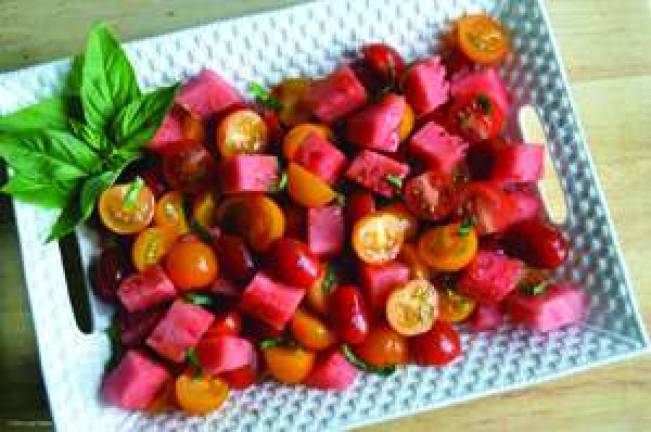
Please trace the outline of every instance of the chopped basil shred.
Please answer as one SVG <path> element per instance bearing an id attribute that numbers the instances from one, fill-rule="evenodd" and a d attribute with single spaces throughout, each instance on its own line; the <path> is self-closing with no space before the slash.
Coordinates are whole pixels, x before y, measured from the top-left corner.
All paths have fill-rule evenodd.
<path id="1" fill-rule="evenodd" d="M 130 185 L 128 190 L 124 197 L 123 202 L 123 207 L 126 209 L 133 209 L 136 205 L 138 197 L 145 184 L 144 180 L 138 175 Z"/>
<path id="2" fill-rule="evenodd" d="M 209 231 L 202 225 L 197 221 L 193 220 L 190 225 L 190 230 L 200 238 L 203 243 L 212 244 L 213 238 Z"/>
<path id="3" fill-rule="evenodd" d="M 397 369 L 395 365 L 386 367 L 376 367 L 369 365 L 357 357 L 352 350 L 349 345 L 345 344 L 341 344 L 341 351 L 345 358 L 354 366 L 363 371 L 386 377 L 391 375 L 396 372 Z"/>
<path id="4" fill-rule="evenodd" d="M 537 283 L 529 284 L 524 284 L 519 288 L 522 292 L 528 295 L 534 296 L 543 295 L 547 291 L 548 285 L 548 281 L 544 280 Z"/>
<path id="5" fill-rule="evenodd" d="M 458 236 L 463 237 L 464 237 L 470 234 L 471 230 L 473 229 L 477 222 L 475 217 L 471 216 L 463 220 L 460 225 L 458 229 Z"/>
<path id="6" fill-rule="evenodd" d="M 193 375 L 193 379 L 201 379 L 203 376 L 203 372 L 201 364 L 195 349 L 196 348 L 192 347 L 188 351 L 186 357 L 186 361 L 194 370 L 195 374 Z"/>
<path id="7" fill-rule="evenodd" d="M 268 90 L 258 83 L 253 82 L 249 84 L 249 92 L 255 97 L 256 101 L 276 111 L 280 111 L 282 109 L 282 105 L 280 101 L 268 91 Z"/>
<path id="8" fill-rule="evenodd" d="M 399 176 L 392 174 L 387 174 L 385 178 L 386 182 L 388 183 L 395 188 L 399 190 L 402 189 L 403 185 L 403 180 Z"/>
<path id="9" fill-rule="evenodd" d="M 267 338 L 260 341 L 259 346 L 262 349 L 266 349 L 274 347 L 284 346 L 289 347 L 294 347 L 296 348 L 300 346 L 295 340 L 286 338 Z"/>
<path id="10" fill-rule="evenodd" d="M 492 104 L 489 98 L 485 95 L 481 94 L 476 99 L 477 103 L 481 106 L 485 113 L 490 114 L 492 113 Z"/>
<path id="11" fill-rule="evenodd" d="M 214 303 L 213 298 L 209 295 L 198 293 L 187 293 L 184 297 L 185 301 L 192 304 L 196 305 L 205 306 L 209 306 Z"/>
<path id="12" fill-rule="evenodd" d="M 338 278 L 336 268 L 332 263 L 328 263 L 326 267 L 324 277 L 321 286 L 322 291 L 327 295 L 330 294 L 338 283 Z"/>
<path id="13" fill-rule="evenodd" d="M 288 178 L 287 174 L 284 170 L 280 175 L 280 177 L 277 183 L 271 187 L 270 193 L 278 193 L 283 191 L 287 188 Z"/>

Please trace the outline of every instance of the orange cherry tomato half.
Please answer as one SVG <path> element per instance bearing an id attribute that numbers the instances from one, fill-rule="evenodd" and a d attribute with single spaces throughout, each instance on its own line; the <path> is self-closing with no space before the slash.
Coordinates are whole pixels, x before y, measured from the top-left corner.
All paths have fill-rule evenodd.
<path id="1" fill-rule="evenodd" d="M 137 185 L 132 183 L 113 186 L 102 193 L 99 200 L 98 206 L 100 218 L 102 222 L 107 228 L 116 233 L 124 235 L 135 234 L 145 229 L 151 222 L 154 216 L 154 212 L 155 198 L 150 188 L 143 184 Z"/>
<path id="2" fill-rule="evenodd" d="M 151 266 L 159 263 L 172 247 L 178 236 L 178 232 L 175 229 L 167 227 L 152 227 L 141 232 L 137 237 L 132 247 L 132 261 L 137 270 L 142 271 Z"/>
<path id="3" fill-rule="evenodd" d="M 215 280 L 218 274 L 218 263 L 215 255 L 212 249 L 207 245 L 199 241 L 182 241 L 175 243 L 167 255 L 165 263 L 167 274 L 176 287 L 183 290 L 187 290 L 203 288 L 207 286 Z"/>
<path id="4" fill-rule="evenodd" d="M 216 216 L 217 201 L 215 192 L 211 191 L 205 191 L 197 196 L 193 204 L 192 215 L 194 221 L 206 229 L 213 227 L 217 223 Z"/>
<path id="5" fill-rule="evenodd" d="M 331 346 L 336 342 L 336 338 L 333 332 L 329 330 L 327 326 L 318 318 L 299 308 L 292 319 L 291 326 L 292 332 L 297 341 L 305 348 L 317 351 L 323 350 Z"/>
<path id="6" fill-rule="evenodd" d="M 262 153 L 266 149 L 268 142 L 268 133 L 266 124 L 260 115 L 254 111 L 249 109 L 243 109 L 231 113 L 224 118 L 219 124 L 216 134 L 216 143 L 222 157 L 228 158 L 238 154 L 247 154 Z"/>
<path id="7" fill-rule="evenodd" d="M 279 115 L 280 121 L 287 126 L 293 126 L 308 121 L 311 117 L 311 112 L 308 106 L 303 102 L 304 96 L 309 88 L 311 80 L 304 78 L 291 78 L 285 80 L 273 88 L 272 93 L 278 100 L 282 106 Z"/>
<path id="8" fill-rule="evenodd" d="M 429 267 L 420 256 L 416 246 L 410 243 L 403 244 L 403 246 L 398 257 L 400 261 L 406 264 L 410 270 L 410 279 L 420 279 L 429 280 L 432 275 Z"/>
<path id="9" fill-rule="evenodd" d="M 460 19 L 457 26 L 460 49 L 468 58 L 477 63 L 485 65 L 494 64 L 504 59 L 510 50 L 510 39 L 507 33 L 500 23 L 485 15 L 469 15 Z"/>
<path id="10" fill-rule="evenodd" d="M 202 119 L 198 116 L 188 111 L 185 111 L 181 121 L 181 125 L 183 138 L 190 140 L 198 144 L 203 144 L 205 140 L 205 130 L 204 125 Z"/>
<path id="11" fill-rule="evenodd" d="M 154 221 L 157 226 L 168 227 L 178 230 L 179 235 L 186 234 L 189 230 L 187 219 L 185 213 L 182 193 L 177 191 L 171 191 L 163 195 L 156 204 L 154 215 Z"/>
<path id="12" fill-rule="evenodd" d="M 336 198 L 336 194 L 330 186 L 321 178 L 295 163 L 290 163 L 287 169 L 288 189 L 289 196 L 298 204 L 308 208 L 315 207 L 320 207 L 328 204 Z"/>
<path id="13" fill-rule="evenodd" d="M 285 136 L 283 142 L 283 155 L 289 160 L 293 160 L 297 151 L 300 147 L 303 141 L 310 135 L 314 133 L 325 139 L 330 139 L 332 135 L 332 131 L 327 126 L 319 124 L 309 123 L 303 123 L 292 128 Z"/>
<path id="14" fill-rule="evenodd" d="M 401 287 L 396 289 L 389 295 L 386 305 L 386 318 L 392 328 L 403 336 L 413 336 L 424 333 L 430 330 L 438 315 L 438 297 L 437 292 L 434 287 L 429 281 L 423 280 L 413 280 Z"/>
<path id="15" fill-rule="evenodd" d="M 331 265 L 326 263 L 322 272 L 319 278 L 306 292 L 306 301 L 311 310 L 322 316 L 328 316 L 328 307 L 330 295 L 336 288 L 337 282 L 337 276 L 336 272 Z"/>
<path id="16" fill-rule="evenodd" d="M 363 218 L 354 225 L 352 237 L 353 248 L 360 259 L 365 262 L 371 264 L 382 264 L 394 260 L 398 255 L 404 242 L 407 227 L 403 219 L 392 213 L 384 212 L 377 212 Z"/>
<path id="17" fill-rule="evenodd" d="M 366 363 L 377 368 L 382 368 L 397 365 L 405 364 L 408 360 L 408 347 L 406 339 L 386 324 L 381 324 L 372 328 L 365 340 L 360 344 L 354 346 L 354 353 Z"/>
<path id="18" fill-rule="evenodd" d="M 398 127 L 398 134 L 401 141 L 406 140 L 410 135 L 415 125 L 415 114 L 413 110 L 409 104 L 406 104 L 401 120 Z"/>
<path id="19" fill-rule="evenodd" d="M 427 264 L 434 269 L 439 271 L 452 272 L 459 271 L 470 263 L 477 253 L 479 243 L 477 234 L 475 228 L 467 228 L 464 232 L 461 228 L 461 224 L 455 222 L 454 224 L 433 228 L 422 235 L 419 240 L 418 245 L 418 250 L 420 255 Z"/>
<path id="20" fill-rule="evenodd" d="M 439 294 L 439 319 L 446 322 L 455 323 L 461 322 L 467 319 L 475 309 L 477 303 L 472 299 L 460 294 L 451 289 L 447 289 Z"/>
<path id="21" fill-rule="evenodd" d="M 302 347 L 288 346 L 275 346 L 266 348 L 262 350 L 268 369 L 273 378 L 282 383 L 287 384 L 296 384 L 302 382 L 310 373 L 314 365 L 316 356 L 314 352 L 306 350 Z"/>
<path id="22" fill-rule="evenodd" d="M 405 239 L 411 239 L 415 237 L 418 232 L 419 228 L 419 222 L 417 217 L 412 213 L 408 209 L 404 203 L 400 202 L 396 202 L 385 206 L 380 209 L 381 211 L 386 212 L 393 214 L 402 220 L 406 227 L 405 234 Z"/>
<path id="23" fill-rule="evenodd" d="M 176 379 L 175 386 L 175 394 L 179 407 L 185 412 L 192 415 L 205 415 L 220 408 L 227 398 L 229 393 L 229 387 L 224 381 L 217 377 L 201 376 L 196 376 L 192 370 L 182 374 Z"/>

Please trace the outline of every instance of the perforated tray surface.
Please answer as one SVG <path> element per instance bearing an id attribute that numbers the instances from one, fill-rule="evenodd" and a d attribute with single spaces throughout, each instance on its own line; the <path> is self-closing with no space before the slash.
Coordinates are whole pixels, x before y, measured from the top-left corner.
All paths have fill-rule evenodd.
<path id="1" fill-rule="evenodd" d="M 468 12 L 484 11 L 500 19 L 513 35 L 514 53 L 501 69 L 516 108 L 528 104 L 535 107 L 542 121 L 570 212 L 565 228 L 573 246 L 568 262 L 557 274 L 558 278 L 584 286 L 591 293 L 591 310 L 587 323 L 547 334 L 533 333 L 507 324 L 493 333 L 463 335 L 464 359 L 442 369 L 408 366 L 386 379 L 365 374 L 350 391 L 334 393 L 268 383 L 233 395 L 221 410 L 205 418 L 189 418 L 180 414 L 149 416 L 108 407 L 99 402 L 98 389 L 110 346 L 102 331 L 110 311 L 94 302 L 95 331 L 87 336 L 77 329 L 70 306 L 58 245 L 43 242 L 53 214 L 17 202 L 15 208 L 26 278 L 51 410 L 59 431 L 203 430 L 242 431 L 337 430 L 421 411 L 544 381 L 646 351 L 648 343 L 602 193 L 599 187 L 543 5 L 535 0 L 383 0 L 337 0 L 311 3 L 275 12 L 234 19 L 129 44 L 127 48 L 143 87 L 153 88 L 187 78 L 206 67 L 216 70 L 243 90 L 250 80 L 271 84 L 289 76 L 316 76 L 332 70 L 349 53 L 368 41 L 385 41 L 397 47 L 409 60 L 436 51 L 438 36 L 450 27 L 450 21 Z M 0 75 L 0 113 L 6 114 L 58 92 L 70 62 L 60 61 Z M 92 252 L 92 245 L 81 232 L 82 246 L 86 259 Z"/>

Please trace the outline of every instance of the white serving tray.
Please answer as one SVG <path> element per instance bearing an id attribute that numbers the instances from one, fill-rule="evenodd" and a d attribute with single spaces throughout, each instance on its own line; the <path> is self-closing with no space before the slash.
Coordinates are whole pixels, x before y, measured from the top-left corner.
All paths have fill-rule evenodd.
<path id="1" fill-rule="evenodd" d="M 243 392 L 235 392 L 222 409 L 206 418 L 190 418 L 179 414 L 152 416 L 124 411 L 103 405 L 97 396 L 104 365 L 109 356 L 109 343 L 103 332 L 110 310 L 93 300 L 94 332 L 84 335 L 76 326 L 68 295 L 59 246 L 43 242 L 54 215 L 21 203 L 14 203 L 28 292 L 39 346 L 40 357 L 54 422 L 60 431 L 172 431 L 187 430 L 242 431 L 337 430 L 393 418 L 538 383 L 645 352 L 649 344 L 603 195 L 600 189 L 542 0 L 338 0 L 311 3 L 274 12 L 239 18 L 128 44 L 127 50 L 143 87 L 153 88 L 187 78 L 205 67 L 214 69 L 244 90 L 250 80 L 271 84 L 289 76 L 324 74 L 334 68 L 346 54 L 368 41 L 387 41 L 411 59 L 435 51 L 439 33 L 448 29 L 451 20 L 467 12 L 485 11 L 499 18 L 513 32 L 515 53 L 501 69 L 517 108 L 529 104 L 538 111 L 564 191 L 569 215 L 565 228 L 572 242 L 572 252 L 566 265 L 558 271 L 558 278 L 585 286 L 591 293 L 592 305 L 587 323 L 548 334 L 536 334 L 507 324 L 496 332 L 477 335 L 463 334 L 464 359 L 442 369 L 408 366 L 387 379 L 365 374 L 352 389 L 338 394 L 268 383 Z M 59 91 L 70 62 L 65 60 L 0 75 L 0 114 L 7 114 Z M 79 236 L 85 263 L 92 252 L 92 244 L 83 232 Z M 520 131 L 513 127 L 513 138 L 520 138 Z"/>

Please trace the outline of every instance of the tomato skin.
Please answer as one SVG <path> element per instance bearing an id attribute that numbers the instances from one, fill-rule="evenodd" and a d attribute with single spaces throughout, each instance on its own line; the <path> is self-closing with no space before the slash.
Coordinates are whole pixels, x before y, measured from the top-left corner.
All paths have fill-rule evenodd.
<path id="1" fill-rule="evenodd" d="M 468 228 L 466 235 L 459 234 L 461 227 L 461 223 L 454 223 L 454 224 L 432 228 L 421 236 L 418 243 L 418 252 L 427 265 L 438 271 L 453 272 L 460 270 L 470 263 L 478 252 L 479 242 L 477 234 L 474 228 Z"/>
<path id="2" fill-rule="evenodd" d="M 226 383 L 219 378 L 206 376 L 198 377 L 191 371 L 187 371 L 179 376 L 176 380 L 175 385 L 175 396 L 180 408 L 186 413 L 194 415 L 203 415 L 218 409 L 228 397 L 229 389 Z"/>
<path id="3" fill-rule="evenodd" d="M 314 133 L 325 139 L 330 139 L 332 135 L 332 131 L 327 126 L 314 123 L 303 123 L 292 128 L 285 136 L 283 142 L 283 154 L 287 160 L 294 160 L 295 156 L 303 141 L 310 135 Z"/>
<path id="4" fill-rule="evenodd" d="M 446 322 L 455 323 L 462 322 L 469 318 L 476 308 L 476 302 L 472 299 L 448 289 L 442 292 L 439 296 L 439 319 Z"/>
<path id="5" fill-rule="evenodd" d="M 444 219 L 450 215 L 457 206 L 459 192 L 457 188 L 450 177 L 434 171 L 428 171 L 422 175 L 412 178 L 405 183 L 404 194 L 404 198 L 407 208 L 414 214 L 420 218 L 430 221 L 438 221 Z"/>
<path id="6" fill-rule="evenodd" d="M 280 121 L 287 126 L 294 126 L 309 121 L 311 117 L 311 112 L 304 99 L 304 97 L 311 84 L 311 80 L 304 78 L 290 78 L 273 87 L 272 93 L 279 101 L 282 106 L 279 116 Z"/>
<path id="7" fill-rule="evenodd" d="M 409 267 L 410 271 L 410 279 L 420 279 L 429 280 L 431 276 L 431 272 L 430 269 L 421 257 L 415 245 L 410 243 L 403 244 L 403 246 L 399 255 L 398 259 Z"/>
<path id="8" fill-rule="evenodd" d="M 120 185 L 116 185 L 104 191 L 100 196 L 98 203 L 98 211 L 102 222 L 110 231 L 123 235 L 135 234 L 144 230 L 151 222 L 154 216 L 154 196 L 151 190 L 145 185 L 142 186 L 132 206 L 125 206 L 125 199 L 132 186 L 131 184 L 124 184 Z"/>
<path id="9" fill-rule="evenodd" d="M 226 276 L 238 282 L 244 283 L 249 281 L 254 275 L 256 271 L 256 264 L 252 255 L 244 240 L 240 237 L 228 234 L 223 234 L 216 240 L 216 249 L 220 267 L 224 272 Z"/>
<path id="10" fill-rule="evenodd" d="M 404 203 L 400 202 L 396 202 L 385 206 L 380 209 L 380 211 L 389 213 L 393 214 L 402 220 L 406 227 L 405 234 L 405 239 L 413 239 L 418 232 L 420 226 L 417 217 L 408 209 Z"/>
<path id="11" fill-rule="evenodd" d="M 475 143 L 496 138 L 503 129 L 505 122 L 505 114 L 499 104 L 495 101 L 493 97 L 483 93 L 463 95 L 455 100 L 449 112 L 449 124 L 453 130 L 471 143 Z"/>
<path id="12" fill-rule="evenodd" d="M 213 323 L 209 329 L 206 332 L 203 337 L 206 338 L 221 336 L 239 336 L 242 331 L 242 319 L 239 313 L 235 309 L 227 312 L 216 315 Z"/>
<path id="13" fill-rule="evenodd" d="M 345 208 L 345 215 L 348 226 L 352 226 L 360 220 L 376 211 L 376 206 L 374 196 L 369 192 L 356 192 L 347 197 Z"/>
<path id="14" fill-rule="evenodd" d="M 168 227 L 177 230 L 180 236 L 189 232 L 189 228 L 184 208 L 183 199 L 183 195 L 177 191 L 171 191 L 161 196 L 155 206 L 154 219 L 154 223 L 158 226 Z"/>
<path id="15" fill-rule="evenodd" d="M 307 291 L 306 296 L 306 300 L 311 310 L 322 316 L 328 316 L 329 300 L 330 293 L 337 287 L 330 287 L 328 292 L 324 287 L 324 281 L 326 276 L 325 265 L 321 274 L 321 275 Z"/>
<path id="16" fill-rule="evenodd" d="M 122 280 L 129 274 L 131 269 L 120 248 L 116 246 L 110 246 L 103 249 L 97 262 L 94 273 L 94 286 L 99 297 L 106 302 L 117 302 L 117 290 Z"/>
<path id="17" fill-rule="evenodd" d="M 216 223 L 216 217 L 215 215 L 216 211 L 217 199 L 214 192 L 210 190 L 206 190 L 197 196 L 194 201 L 192 207 L 192 217 L 195 222 L 207 229 L 212 228 Z"/>
<path id="18" fill-rule="evenodd" d="M 461 354 L 461 342 L 459 333 L 450 324 L 443 321 L 436 321 L 430 331 L 409 340 L 409 348 L 416 363 L 423 366 L 443 366 L 451 362 Z"/>
<path id="19" fill-rule="evenodd" d="M 562 232 L 557 228 L 549 224 L 536 219 L 532 219 L 515 225 L 507 230 L 504 241 L 508 253 L 522 259 L 529 265 L 533 267 L 547 269 L 551 270 L 555 269 L 565 262 L 569 253 L 569 244 Z"/>
<path id="20" fill-rule="evenodd" d="M 181 122 L 182 134 L 184 139 L 190 140 L 200 145 L 204 143 L 206 135 L 203 122 L 201 118 L 193 113 L 184 110 L 183 116 Z"/>
<path id="21" fill-rule="evenodd" d="M 144 230 L 137 236 L 131 251 L 132 261 L 137 270 L 142 271 L 151 266 L 159 263 L 172 247 L 178 236 L 178 232 L 174 229 L 162 227 L 153 227 Z"/>
<path id="22" fill-rule="evenodd" d="M 314 174 L 297 164 L 292 162 L 287 169 L 288 185 L 288 193 L 294 202 L 308 208 L 325 206 L 336 198 L 336 194 L 329 185 L 329 184 Z"/>
<path id="23" fill-rule="evenodd" d="M 409 104 L 405 104 L 405 109 L 398 128 L 398 134 L 401 141 L 406 140 L 411 134 L 414 128 L 416 120 L 414 111 Z"/>
<path id="24" fill-rule="evenodd" d="M 467 15 L 460 19 L 457 24 L 458 45 L 461 50 L 470 60 L 483 65 L 489 65 L 497 63 L 505 58 L 510 50 L 510 38 L 501 24 L 495 20 L 485 15 Z"/>
<path id="25" fill-rule="evenodd" d="M 325 350 L 336 342 L 336 338 L 332 331 L 318 318 L 299 308 L 296 312 L 291 322 L 291 329 L 294 336 L 299 343 L 306 348 L 317 351 Z"/>
<path id="26" fill-rule="evenodd" d="M 342 341 L 354 345 L 363 342 L 367 337 L 370 330 L 369 314 L 360 289 L 352 285 L 344 285 L 339 287 L 331 294 L 329 307 L 330 317 L 330 321 Z"/>
<path id="27" fill-rule="evenodd" d="M 405 69 L 405 61 L 396 49 L 386 44 L 381 43 L 367 44 L 361 48 L 364 60 L 368 67 L 380 76 L 386 81 L 393 83 L 398 82 Z"/>
<path id="28" fill-rule="evenodd" d="M 267 268 L 281 280 L 289 284 L 297 287 L 308 288 L 317 281 L 322 271 L 319 259 L 312 253 L 304 242 L 294 239 L 285 237 L 275 241 L 271 247 L 267 254 Z"/>
<path id="29" fill-rule="evenodd" d="M 285 384 L 296 384 L 302 382 L 310 373 L 314 365 L 316 356 L 314 352 L 306 350 L 300 347 L 280 346 L 265 348 L 262 351 L 264 357 L 270 374 L 278 381 Z"/>
<path id="30" fill-rule="evenodd" d="M 174 189 L 190 194 L 195 194 L 212 183 L 216 171 L 216 167 L 211 155 L 203 146 L 195 144 L 193 141 L 186 141 L 179 144 L 178 150 L 163 158 L 163 173 L 166 180 Z"/>
<path id="31" fill-rule="evenodd" d="M 386 324 L 382 323 L 373 327 L 370 331 L 368 337 L 360 344 L 355 346 L 354 351 L 356 355 L 369 365 L 380 368 L 404 364 L 408 362 L 408 345 L 406 339 Z"/>
<path id="32" fill-rule="evenodd" d="M 219 268 L 217 260 L 214 253 L 210 247 L 200 242 L 195 241 L 191 242 L 177 242 L 172 248 L 166 257 L 165 266 L 168 275 L 176 287 L 182 290 L 187 290 L 205 288 L 217 278 Z"/>

